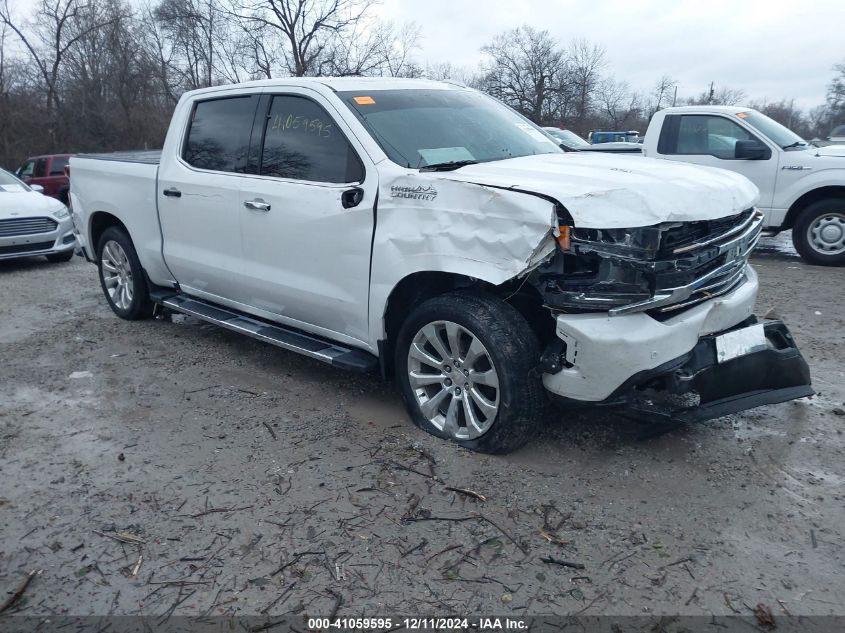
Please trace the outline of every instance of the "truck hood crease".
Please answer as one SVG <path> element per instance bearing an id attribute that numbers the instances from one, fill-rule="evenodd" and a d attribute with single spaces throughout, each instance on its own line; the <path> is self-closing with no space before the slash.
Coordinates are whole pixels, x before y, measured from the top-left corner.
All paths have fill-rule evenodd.
<path id="1" fill-rule="evenodd" d="M 466 166 L 457 171 L 432 174 L 437 178 L 531 193 L 555 200 L 569 212 L 575 226 L 586 228 L 632 228 L 668 222 L 712 220 L 736 214 L 754 205 L 759 195 L 757 188 L 744 177 L 725 170 L 654 159 L 581 153 L 528 156 Z"/>

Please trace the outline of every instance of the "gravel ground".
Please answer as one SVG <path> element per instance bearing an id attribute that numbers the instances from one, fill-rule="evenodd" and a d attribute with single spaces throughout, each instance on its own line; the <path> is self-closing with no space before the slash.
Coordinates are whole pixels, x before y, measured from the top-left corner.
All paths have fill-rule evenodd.
<path id="1" fill-rule="evenodd" d="M 632 424 L 605 411 L 558 415 L 532 444 L 505 458 L 474 454 L 424 434 L 409 422 L 394 391 L 375 377 L 355 376 L 187 318 L 128 323 L 113 316 L 101 296 L 94 267 L 78 260 L 54 266 L 38 258 L 0 264 L 0 604 L 31 570 L 43 570 L 11 610 L 22 615 L 153 614 L 478 614 L 749 614 L 761 602 L 775 614 L 843 614 L 843 467 L 845 388 L 844 270 L 806 266 L 778 240 L 764 243 L 752 261 L 762 280 L 758 315 L 773 309 L 791 328 L 812 369 L 817 397 L 755 410 L 640 441 Z M 542 561 L 546 557 L 579 564 L 577 568 Z M 472 489 L 484 500 L 446 488 Z"/>

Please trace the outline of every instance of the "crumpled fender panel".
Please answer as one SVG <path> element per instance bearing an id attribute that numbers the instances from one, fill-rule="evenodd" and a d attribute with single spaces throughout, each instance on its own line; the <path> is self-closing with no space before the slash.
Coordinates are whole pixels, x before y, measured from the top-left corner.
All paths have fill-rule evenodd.
<path id="1" fill-rule="evenodd" d="M 422 271 L 449 272 L 477 278 L 496 285 L 528 272 L 554 252 L 556 246 L 551 230 L 558 225 L 551 201 L 527 194 L 443 179 L 431 174 L 403 174 L 381 181 L 373 246 L 372 275 L 370 291 L 371 339 L 376 342 L 384 337 L 382 318 L 390 292 L 406 276 Z"/>

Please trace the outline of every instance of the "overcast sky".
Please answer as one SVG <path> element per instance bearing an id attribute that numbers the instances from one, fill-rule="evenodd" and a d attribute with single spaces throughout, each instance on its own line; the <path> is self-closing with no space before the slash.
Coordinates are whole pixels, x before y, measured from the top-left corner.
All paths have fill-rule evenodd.
<path id="1" fill-rule="evenodd" d="M 474 69 L 483 57 L 478 50 L 496 34 L 523 24 L 546 30 L 564 42 L 581 36 L 606 47 L 609 73 L 638 90 L 648 90 L 663 73 L 679 81 L 679 97 L 697 95 L 706 89 L 711 81 L 744 90 L 751 100 L 794 98 L 800 107 L 811 107 L 823 102 L 834 64 L 845 61 L 845 0 L 383 0 L 378 10 L 384 18 L 399 22 L 414 21 L 422 27 L 423 38 L 419 61 L 434 63 L 448 61 Z"/>

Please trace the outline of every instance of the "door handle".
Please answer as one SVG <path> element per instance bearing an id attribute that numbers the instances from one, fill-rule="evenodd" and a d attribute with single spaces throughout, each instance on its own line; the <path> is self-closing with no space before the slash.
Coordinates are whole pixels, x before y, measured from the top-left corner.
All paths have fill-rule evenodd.
<path id="1" fill-rule="evenodd" d="M 271 205 L 260 198 L 257 198 L 253 200 L 248 200 L 243 203 L 246 208 L 253 210 L 265 212 L 269 212 L 271 208 Z"/>
<path id="2" fill-rule="evenodd" d="M 170 187 L 172 188 L 165 189 L 162 194 L 168 197 L 174 197 L 178 198 L 182 195 L 180 190 L 179 190 L 174 187 Z"/>

